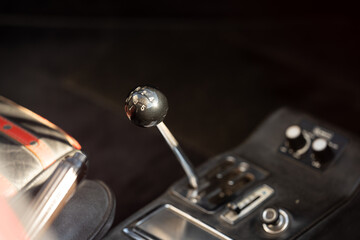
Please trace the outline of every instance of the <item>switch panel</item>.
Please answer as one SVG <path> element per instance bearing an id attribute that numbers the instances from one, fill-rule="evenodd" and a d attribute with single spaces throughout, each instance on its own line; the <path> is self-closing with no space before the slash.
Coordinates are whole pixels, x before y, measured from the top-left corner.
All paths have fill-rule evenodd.
<path id="1" fill-rule="evenodd" d="M 321 170 L 325 170 L 341 153 L 348 141 L 345 137 L 333 131 L 326 129 L 311 122 L 305 120 L 296 125 L 290 125 L 285 131 L 285 138 L 279 149 L 280 152 L 313 168 Z M 301 144 L 295 144 L 297 139 L 304 140 Z M 296 138 L 292 137 L 296 135 Z"/>

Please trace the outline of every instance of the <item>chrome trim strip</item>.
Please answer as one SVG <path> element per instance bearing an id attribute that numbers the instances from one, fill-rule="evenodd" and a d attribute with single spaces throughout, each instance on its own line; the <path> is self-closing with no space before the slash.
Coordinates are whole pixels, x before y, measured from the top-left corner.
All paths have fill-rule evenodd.
<path id="1" fill-rule="evenodd" d="M 269 186 L 265 184 L 264 184 L 254 190 L 246 195 L 246 196 L 235 202 L 239 209 L 241 209 L 240 214 L 228 209 L 220 216 L 220 218 L 228 223 L 233 225 L 239 221 L 244 217 L 255 209 L 267 199 L 275 193 L 274 189 Z"/>

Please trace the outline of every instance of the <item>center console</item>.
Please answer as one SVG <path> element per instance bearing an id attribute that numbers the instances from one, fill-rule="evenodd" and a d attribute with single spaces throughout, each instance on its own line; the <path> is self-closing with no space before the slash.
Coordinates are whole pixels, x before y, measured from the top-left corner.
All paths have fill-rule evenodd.
<path id="1" fill-rule="evenodd" d="M 125 107 L 129 119 L 142 127 L 157 126 L 176 155 L 187 176 L 174 184 L 161 196 L 114 228 L 105 239 L 228 239 L 307 239 L 307 233 L 316 227 L 333 213 L 342 209 L 352 198 L 359 187 L 360 173 L 360 143 L 355 137 L 307 115 L 283 108 L 274 113 L 244 142 L 236 148 L 211 159 L 195 170 L 175 139 L 162 122 L 167 112 L 166 98 L 154 88 L 143 87 L 137 89 L 130 94 Z"/>

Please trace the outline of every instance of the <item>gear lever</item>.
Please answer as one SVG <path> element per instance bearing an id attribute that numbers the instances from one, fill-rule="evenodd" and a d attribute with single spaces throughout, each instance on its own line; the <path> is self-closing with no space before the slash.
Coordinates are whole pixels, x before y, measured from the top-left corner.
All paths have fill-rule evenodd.
<path id="1" fill-rule="evenodd" d="M 191 163 L 181 148 L 177 141 L 163 122 L 168 110 L 168 103 L 166 97 L 158 90 L 154 88 L 146 86 L 141 86 L 132 91 L 126 99 L 125 104 L 125 111 L 128 118 L 136 125 L 142 127 L 150 127 L 157 126 L 157 127 L 163 136 L 173 152 L 179 161 L 184 170 L 187 175 L 191 188 L 196 189 L 198 188 L 198 179 L 194 171 L 194 169 Z"/>

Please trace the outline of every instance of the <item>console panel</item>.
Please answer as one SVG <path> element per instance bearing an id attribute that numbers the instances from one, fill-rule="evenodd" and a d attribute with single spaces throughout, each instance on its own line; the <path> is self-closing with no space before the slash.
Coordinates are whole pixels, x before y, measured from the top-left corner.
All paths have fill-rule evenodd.
<path id="1" fill-rule="evenodd" d="M 335 212 L 341 211 L 352 199 L 357 190 L 360 179 L 360 145 L 358 140 L 353 136 L 309 116 L 286 109 L 280 109 L 268 118 L 248 139 L 237 148 L 211 159 L 196 170 L 199 176 L 202 187 L 196 195 L 192 193 L 185 178 L 177 182 L 163 195 L 139 211 L 119 225 L 108 235 L 107 239 L 191 239 L 191 236 L 199 236 L 194 239 L 306 239 L 309 232 L 316 228 L 320 228 L 327 232 L 325 221 Z M 301 132 L 310 135 L 310 141 L 307 145 L 308 149 L 300 155 L 294 155 L 295 151 L 291 151 L 288 137 L 284 134 L 291 125 L 300 126 Z M 316 166 L 316 162 L 320 162 L 314 151 L 324 150 L 324 141 L 333 153 L 319 156 L 332 156 L 326 161 L 322 160 L 320 168 Z M 314 146 L 313 142 L 319 138 L 325 138 Z M 175 235 L 157 235 L 160 231 Z M 232 180 L 231 186 L 225 184 Z"/>

